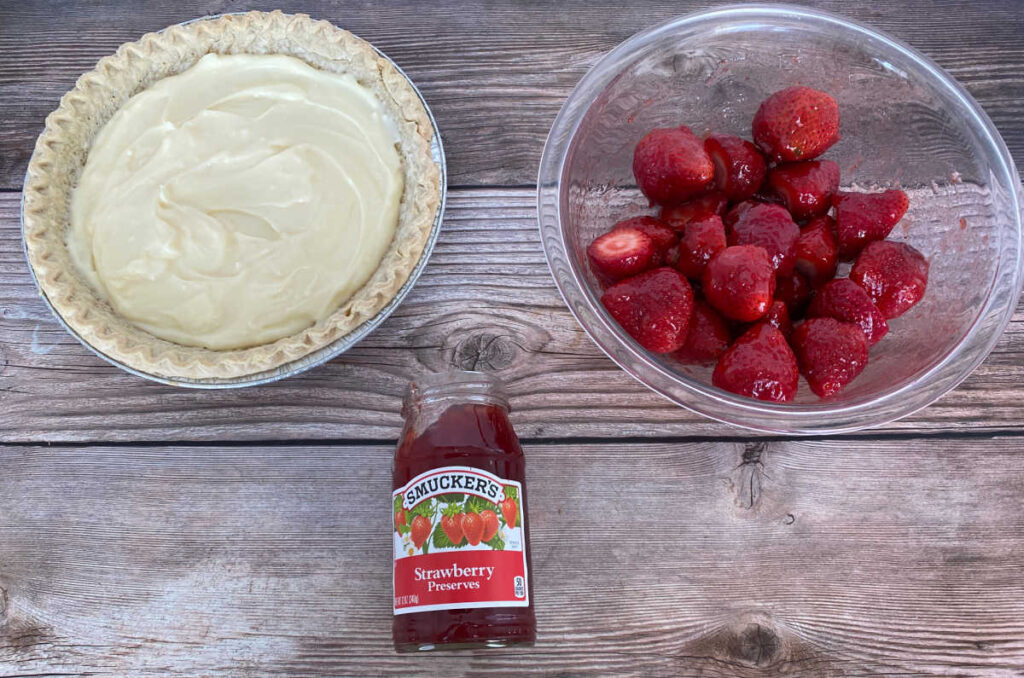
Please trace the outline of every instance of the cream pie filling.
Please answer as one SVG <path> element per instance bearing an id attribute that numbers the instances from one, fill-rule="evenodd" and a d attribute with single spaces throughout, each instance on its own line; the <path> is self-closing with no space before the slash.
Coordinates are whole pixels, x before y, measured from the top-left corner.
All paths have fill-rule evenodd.
<path id="1" fill-rule="evenodd" d="M 331 314 L 360 288 L 377 269 L 395 233 L 403 190 L 402 162 L 396 146 L 399 136 L 381 101 L 349 75 L 323 72 L 287 55 L 208 55 L 183 73 L 161 80 L 131 98 L 96 136 L 72 199 L 68 245 L 74 265 L 117 312 L 153 335 L 180 344 L 222 350 L 260 345 L 299 332 Z"/>

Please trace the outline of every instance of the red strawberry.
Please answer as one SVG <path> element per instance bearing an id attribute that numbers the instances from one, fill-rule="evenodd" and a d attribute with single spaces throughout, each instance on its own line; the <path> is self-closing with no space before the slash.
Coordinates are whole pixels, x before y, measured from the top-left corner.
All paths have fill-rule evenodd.
<path id="1" fill-rule="evenodd" d="M 791 162 L 812 159 L 820 155 L 840 139 L 838 104 L 829 94 L 807 87 L 795 86 L 774 93 L 761 104 L 753 120 L 752 129 L 754 142 L 769 156 L 777 162 Z"/>
<path id="2" fill-rule="evenodd" d="M 716 361 L 729 346 L 732 338 L 729 326 L 723 317 L 708 304 L 704 301 L 700 300 L 695 302 L 694 310 L 686 340 L 682 348 L 672 355 L 684 364 L 707 364 Z"/>
<path id="3" fill-rule="evenodd" d="M 831 318 L 812 318 L 805 321 L 793 331 L 791 342 L 802 372 L 805 376 L 812 391 L 821 397 L 834 395 L 861 373 L 867 364 L 869 355 L 867 341 L 864 334 L 858 326 Z"/>
<path id="4" fill-rule="evenodd" d="M 714 177 L 714 165 L 700 141 L 687 126 L 654 129 L 641 139 L 634 150 L 633 171 L 640 189 L 652 204 L 669 205 L 681 203 L 709 189 Z"/>
<path id="5" fill-rule="evenodd" d="M 838 261 L 838 248 L 834 232 L 834 221 L 826 215 L 811 220 L 801 231 L 796 243 L 796 270 L 804 275 L 815 287 L 835 277 Z"/>
<path id="6" fill-rule="evenodd" d="M 793 327 L 789 314 L 788 309 L 784 302 L 780 300 L 774 300 L 770 306 L 764 320 L 766 322 L 778 329 L 782 334 L 788 338 L 792 333 Z"/>
<path id="7" fill-rule="evenodd" d="M 769 323 L 761 322 L 746 331 L 720 358 L 713 372 L 712 381 L 715 386 L 734 393 L 765 401 L 789 402 L 797 391 L 799 375 L 796 359 L 783 334 Z"/>
<path id="8" fill-rule="evenodd" d="M 928 276 L 929 264 L 921 253 L 907 244 L 890 241 L 877 241 L 868 244 L 859 255 L 850 272 L 850 279 L 865 290 L 886 319 L 896 318 L 914 306 L 925 294 Z"/>
<path id="9" fill-rule="evenodd" d="M 485 528 L 483 519 L 479 514 L 473 513 L 468 513 L 461 516 L 461 527 L 465 537 L 470 545 L 475 546 L 481 542 Z"/>
<path id="10" fill-rule="evenodd" d="M 677 231 L 683 231 L 686 225 L 697 219 L 701 219 L 714 214 L 720 216 L 724 213 L 728 203 L 726 196 L 719 192 L 711 192 L 679 205 L 662 208 L 659 215 L 661 219 Z"/>
<path id="11" fill-rule="evenodd" d="M 792 272 L 795 261 L 795 245 L 801 231 L 786 210 L 779 205 L 757 204 L 744 211 L 732 227 L 728 236 L 728 245 L 754 245 L 762 247 L 766 250 L 776 272 L 780 275 L 788 275 Z"/>
<path id="12" fill-rule="evenodd" d="M 419 549 L 426 540 L 430 533 L 432 528 L 431 522 L 424 515 L 416 515 L 413 519 L 410 528 L 410 535 L 415 548 Z"/>
<path id="13" fill-rule="evenodd" d="M 813 289 L 807 278 L 795 270 L 790 276 L 779 276 L 776 281 L 775 298 L 782 301 L 786 304 L 791 319 L 797 319 L 802 318 L 805 310 L 813 295 Z"/>
<path id="14" fill-rule="evenodd" d="M 678 241 L 676 234 L 668 224 L 657 218 L 649 216 L 640 216 L 620 221 L 613 226 L 612 231 L 631 228 L 641 231 L 650 237 L 659 253 L 663 255 Z"/>
<path id="15" fill-rule="evenodd" d="M 501 511 L 503 519 L 509 528 L 515 528 L 517 523 L 518 515 L 518 508 L 516 500 L 510 497 L 507 497 L 498 504 Z"/>
<path id="16" fill-rule="evenodd" d="M 442 515 L 440 522 L 441 527 L 443 531 L 453 545 L 457 545 L 463 540 L 463 531 L 461 526 L 463 514 L 455 514 L 453 515 Z"/>
<path id="17" fill-rule="evenodd" d="M 738 137 L 727 135 L 711 135 L 706 138 L 703 146 L 715 165 L 715 183 L 718 190 L 723 191 L 729 200 L 743 200 L 753 195 L 763 183 L 766 171 L 765 160 L 754 144 Z"/>
<path id="18" fill-rule="evenodd" d="M 725 248 L 712 257 L 702 275 L 702 287 L 706 300 L 717 310 L 728 318 L 746 322 L 754 321 L 764 316 L 770 305 L 775 287 L 775 274 L 767 253 L 763 247 L 743 245 Z"/>
<path id="19" fill-rule="evenodd" d="M 786 164 L 775 167 L 769 172 L 768 181 L 772 189 L 780 198 L 795 220 L 803 221 L 824 214 L 830 209 L 832 197 L 838 192 L 840 173 L 839 166 L 831 160 L 821 160 Z"/>
<path id="20" fill-rule="evenodd" d="M 624 330 L 646 349 L 656 353 L 668 353 L 679 349 L 684 343 L 693 307 L 693 296 L 689 282 L 677 270 L 662 267 L 621 281 L 607 289 L 601 299 L 603 305 Z"/>
<path id="21" fill-rule="evenodd" d="M 642 272 L 661 264 L 658 246 L 648 234 L 634 228 L 620 228 L 599 236 L 587 247 L 587 254 L 593 270 L 601 278 L 613 282 Z"/>
<path id="22" fill-rule="evenodd" d="M 489 542 L 495 535 L 499 528 L 499 522 L 496 513 L 490 510 L 483 510 L 480 515 L 483 521 L 484 528 L 482 538 L 482 542 Z"/>
<path id="23" fill-rule="evenodd" d="M 406 512 L 404 509 L 400 509 L 394 513 L 394 524 L 395 530 L 398 530 L 399 526 L 407 526 L 407 521 Z"/>
<path id="24" fill-rule="evenodd" d="M 819 289 L 808 310 L 808 317 L 830 317 L 845 322 L 857 325 L 864 333 L 869 346 L 876 344 L 888 331 L 887 322 L 866 292 L 854 282 L 846 278 L 831 281 Z"/>
<path id="25" fill-rule="evenodd" d="M 675 267 L 686 276 L 692 279 L 699 279 L 707 263 L 713 255 L 726 247 L 726 238 L 725 229 L 720 217 L 716 215 L 711 215 L 692 221 L 686 227 L 679 246 L 679 256 Z"/>
<path id="26" fill-rule="evenodd" d="M 869 242 L 885 239 L 909 208 L 909 198 L 902 190 L 893 189 L 880 193 L 871 194 L 840 192 L 832 199 L 836 210 L 837 228 L 840 258 L 851 259 Z"/>

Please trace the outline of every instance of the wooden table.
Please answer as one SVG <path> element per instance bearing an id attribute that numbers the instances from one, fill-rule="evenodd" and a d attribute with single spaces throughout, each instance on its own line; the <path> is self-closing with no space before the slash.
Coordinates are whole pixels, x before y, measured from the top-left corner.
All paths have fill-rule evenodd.
<path id="1" fill-rule="evenodd" d="M 262 2 L 250 6 L 311 12 L 369 39 L 396 60 L 420 86 L 438 118 L 448 153 L 451 197 L 440 242 L 419 285 L 388 322 L 345 356 L 297 378 L 249 390 L 200 393 L 160 386 L 124 374 L 89 353 L 60 328 L 36 294 L 21 253 L 17 204 L 24 168 L 44 118 L 79 75 L 126 40 L 191 17 L 245 8 L 228 1 L 98 2 L 0 0 L 0 441 L 0 676 L 379 675 L 893 676 L 898 675 L 1021 676 L 1024 670 L 1024 316 L 1019 312 L 992 355 L 963 385 L 917 415 L 862 434 L 826 439 L 767 439 L 697 417 L 645 390 L 608 361 L 569 316 L 544 264 L 535 221 L 534 180 L 544 138 L 562 101 L 589 66 L 607 50 L 643 27 L 708 4 L 683 1 L 489 2 L 475 9 L 462 2 Z M 528 453 L 539 642 L 529 650 L 399 657 L 390 650 L 389 469 L 403 388 L 411 376 L 450 364 L 496 371 L 509 382 L 515 422 Z M 887 3 L 830 1 L 812 3 L 871 23 L 931 55 L 971 90 L 999 127 L 1019 166 L 1024 162 L 1024 5 L 1006 0 Z"/>

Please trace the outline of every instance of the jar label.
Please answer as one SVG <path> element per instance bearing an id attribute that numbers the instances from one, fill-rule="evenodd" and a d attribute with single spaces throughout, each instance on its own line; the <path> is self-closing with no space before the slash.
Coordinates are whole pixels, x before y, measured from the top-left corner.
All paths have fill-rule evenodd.
<path id="1" fill-rule="evenodd" d="M 394 527 L 394 614 L 452 609 L 492 607 L 524 607 L 530 604 L 520 483 L 500 478 L 482 469 L 460 466 L 449 466 L 430 470 L 417 476 L 393 493 Z"/>

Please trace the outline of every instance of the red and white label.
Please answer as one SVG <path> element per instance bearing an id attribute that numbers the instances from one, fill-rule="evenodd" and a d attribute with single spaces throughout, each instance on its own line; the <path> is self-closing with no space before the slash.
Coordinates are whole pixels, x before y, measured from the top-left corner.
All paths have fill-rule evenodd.
<path id="1" fill-rule="evenodd" d="M 520 483 L 500 478 L 486 471 L 471 467 L 451 466 L 431 470 L 419 475 L 393 493 L 394 527 L 394 614 L 439 610 L 490 607 L 524 607 L 530 605 Z"/>

